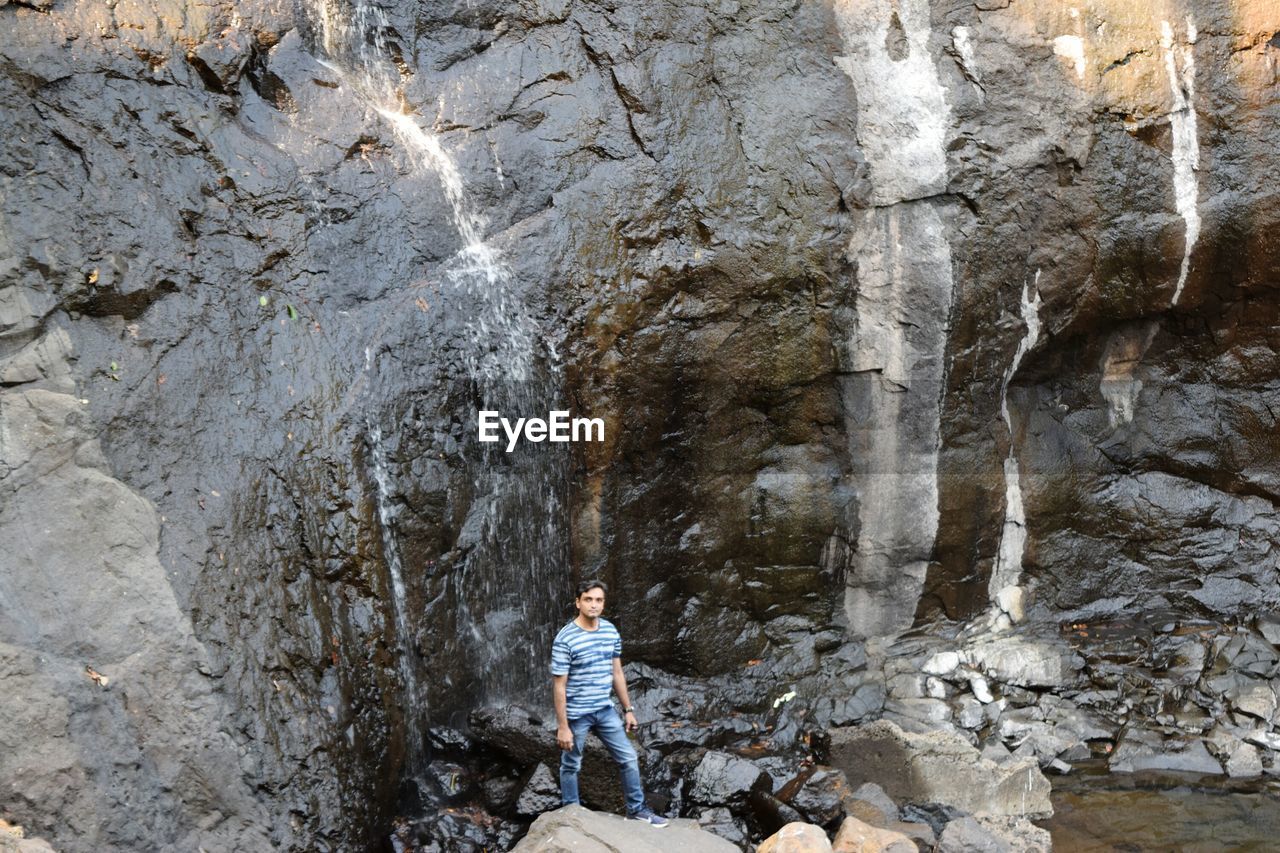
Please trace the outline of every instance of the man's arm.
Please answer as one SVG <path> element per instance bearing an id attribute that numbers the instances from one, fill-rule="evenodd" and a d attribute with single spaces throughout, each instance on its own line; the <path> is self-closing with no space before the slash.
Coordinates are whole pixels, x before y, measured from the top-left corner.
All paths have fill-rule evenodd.
<path id="1" fill-rule="evenodd" d="M 625 727 L 628 732 L 636 729 L 638 724 L 631 707 L 628 691 L 620 657 L 613 657 L 613 688 L 622 704 L 625 712 Z"/>
<path id="2" fill-rule="evenodd" d="M 557 744 L 561 750 L 571 750 L 573 746 L 573 739 L 572 732 L 568 724 L 566 690 L 568 675 L 553 675 L 553 700 L 557 722 Z"/>

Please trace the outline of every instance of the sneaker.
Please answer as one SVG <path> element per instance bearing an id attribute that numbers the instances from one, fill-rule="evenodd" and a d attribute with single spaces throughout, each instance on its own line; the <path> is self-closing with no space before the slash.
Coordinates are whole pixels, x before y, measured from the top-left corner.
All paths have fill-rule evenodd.
<path id="1" fill-rule="evenodd" d="M 655 828 L 662 828 L 668 826 L 669 822 L 665 817 L 657 814 L 647 807 L 638 812 L 627 816 L 629 820 L 636 820 L 643 821 Z"/>

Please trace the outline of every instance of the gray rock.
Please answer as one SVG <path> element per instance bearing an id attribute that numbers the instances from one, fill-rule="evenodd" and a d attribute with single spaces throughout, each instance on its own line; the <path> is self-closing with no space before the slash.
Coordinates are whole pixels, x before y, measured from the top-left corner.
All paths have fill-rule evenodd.
<path id="1" fill-rule="evenodd" d="M 960 700 L 959 710 L 956 715 L 956 721 L 961 727 L 972 730 L 982 727 L 986 722 L 986 715 L 983 704 L 973 697 L 965 697 Z"/>
<path id="2" fill-rule="evenodd" d="M 723 807 L 705 809 L 700 812 L 697 819 L 698 825 L 704 830 L 720 837 L 742 849 L 748 847 L 750 842 L 750 834 L 744 823 L 732 814 L 730 809 Z"/>
<path id="3" fill-rule="evenodd" d="M 1277 709 L 1277 700 L 1275 692 L 1270 683 L 1254 681 L 1249 683 L 1236 685 L 1226 693 L 1226 697 L 1234 709 L 1267 722 L 1271 721 L 1275 718 Z"/>
<path id="4" fill-rule="evenodd" d="M 785 788 L 778 793 L 779 797 L 799 811 L 812 823 L 824 826 L 829 826 L 848 811 L 850 797 L 857 797 L 856 791 L 851 793 L 847 780 L 841 771 L 825 767 L 817 767 L 807 778 L 803 777 L 803 783 L 793 792 L 788 792 Z"/>
<path id="5" fill-rule="evenodd" d="M 1209 774 L 1218 774 L 1222 772 L 1222 766 L 1209 752 L 1203 740 L 1198 738 L 1187 739 L 1163 738 L 1157 733 L 1146 730 L 1131 729 L 1126 731 L 1109 758 L 1109 767 L 1114 772 L 1135 772 L 1145 770 L 1162 770 Z"/>
<path id="6" fill-rule="evenodd" d="M 645 826 L 617 815 L 593 812 L 579 806 L 567 806 L 542 815 L 534 822 L 526 836 L 512 849 L 514 853 L 553 853 L 568 850 L 584 853 L 667 853 L 673 849 L 694 853 L 737 853 L 740 847 L 701 828 L 696 821 L 684 819 L 671 820 L 670 825 L 660 829 Z"/>
<path id="7" fill-rule="evenodd" d="M 1271 751 L 1280 751 L 1280 734 L 1259 728 L 1250 731 L 1243 736 L 1244 740 L 1262 747 Z"/>
<path id="8" fill-rule="evenodd" d="M 1008 634 L 974 643 L 967 648 L 967 655 L 970 662 L 1001 683 L 1025 687 L 1060 687 L 1074 681 L 1078 672 L 1083 666 L 1083 660 L 1062 643 L 1012 634 Z"/>
<path id="9" fill-rule="evenodd" d="M 952 651 L 943 651 L 935 654 L 922 665 L 922 671 L 929 675 L 942 676 L 949 675 L 955 671 L 961 662 L 961 657 L 959 653 Z"/>
<path id="10" fill-rule="evenodd" d="M 984 677 L 976 673 L 971 673 L 968 677 L 970 688 L 977 700 L 985 704 L 993 702 L 994 698 L 987 681 Z"/>
<path id="11" fill-rule="evenodd" d="M 1279 219 L 1273 23 L 1225 4 L 1194 4 L 1200 41 L 1156 3 L 1091 9 L 1088 63 L 1055 54 L 1049 42 L 1070 29 L 1070 3 L 948 5 L 781 3 L 379 3 L 369 31 L 334 50 L 310 2 L 28 2 L 3 5 L 0 213 L 0 436 L 33 389 L 90 400 L 40 426 L 55 434 L 77 416 L 75 454 L 20 453 L 0 468 L 0 543 L 27 542 L 41 556 L 0 559 L 4 651 L 0 739 L 20 744 L 0 770 L 23 820 L 61 847 L 101 850 L 263 846 L 366 848 L 365 828 L 386 825 L 421 729 L 508 695 L 546 696 L 545 668 L 526 659 L 555 629 L 577 565 L 616 579 L 629 653 L 710 684 L 738 710 L 816 667 L 817 647 L 779 652 L 777 620 L 794 617 L 829 652 L 844 632 L 895 632 L 923 616 L 965 620 L 987 610 L 993 563 L 1017 577 L 1029 622 L 1161 607 L 1224 619 L 1280 607 L 1275 413 L 1277 303 L 1267 289 Z M 503 383 L 481 378 L 521 340 L 533 341 L 524 400 L 580 402 L 611 425 L 607 444 L 492 463 L 471 441 L 474 403 Z M 827 693 L 810 721 L 855 723 L 881 712 L 883 684 Z M 1268 679 L 1272 658 L 1238 644 L 1230 660 L 1239 672 Z M 1164 65 L 1194 57 L 1195 98 L 1185 99 Z M 385 111 L 355 80 L 393 78 Z M 338 66 L 389 43 L 370 75 Z M 27 583 L 64 601 L 25 613 Z M 493 253 L 502 267 L 477 281 L 465 268 Z M 406 590 L 396 603 L 390 564 L 400 554 Z M 347 4 L 328 4 L 339 41 Z M 1176 48 L 1156 44 L 1168 17 Z"/>
<path id="12" fill-rule="evenodd" d="M 1246 778 L 1260 776 L 1264 770 L 1259 751 L 1254 745 L 1247 743 L 1241 743 L 1233 749 L 1223 763 L 1223 767 L 1229 777 L 1234 778 Z"/>
<path id="13" fill-rule="evenodd" d="M 266 845 L 270 819 L 243 777 L 237 734 L 227 725 L 227 708 L 209 676 L 213 666 L 180 603 L 159 556 L 161 523 L 154 504 L 115 477 L 103 456 L 92 417 L 80 399 L 42 386 L 0 392 L 0 538 L 24 543 L 0 561 L 0 668 L 6 688 L 0 693 L 0 773 L 5 779 L 13 818 L 70 850 L 162 846 L 183 848 Z"/>
<path id="14" fill-rule="evenodd" d="M 895 821 L 887 825 L 887 829 L 903 834 L 913 841 L 920 853 L 932 853 L 937 841 L 937 835 L 927 823 L 917 822 Z"/>
<path id="15" fill-rule="evenodd" d="M 865 782 L 852 791 L 845 805 L 846 813 L 874 826 L 886 827 L 900 819 L 899 808 L 883 789 L 873 782 Z"/>
<path id="16" fill-rule="evenodd" d="M 560 807 L 561 803 L 560 792 L 558 780 L 546 766 L 540 762 L 529 775 L 515 803 L 515 813 L 525 817 L 531 817 Z"/>
<path id="17" fill-rule="evenodd" d="M 524 769 L 543 763 L 550 768 L 558 768 L 560 751 L 555 740 L 555 725 L 549 720 L 518 706 L 476 708 L 469 716 L 472 734 L 476 741 L 504 755 Z M 603 809 L 620 810 L 624 802 L 617 764 L 599 739 L 591 734 L 584 747 L 583 764 L 579 777 L 580 795 L 584 803 Z"/>
<path id="18" fill-rule="evenodd" d="M 1266 613 L 1258 616 L 1255 621 L 1256 628 L 1268 642 L 1275 646 L 1280 645 L 1280 615 L 1273 613 Z"/>
<path id="19" fill-rule="evenodd" d="M 897 699 L 892 697 L 886 700 L 883 713 L 884 719 L 891 720 L 905 730 L 923 733 L 945 728 L 951 728 L 952 709 L 946 701 L 934 698 Z"/>
<path id="20" fill-rule="evenodd" d="M 693 769 L 688 781 L 686 795 L 691 802 L 709 806 L 742 805 L 753 791 L 762 790 L 768 792 L 772 791 L 772 782 L 768 773 L 747 759 L 732 754 L 714 751 L 708 751 Z"/>
<path id="21" fill-rule="evenodd" d="M 874 780 L 896 801 L 931 802 L 947 804 L 975 814 L 1016 815 L 1045 815 L 1053 813 L 1049 798 L 1049 782 L 1040 771 L 1034 759 L 1012 760 L 998 765 L 980 755 L 979 751 L 958 735 L 942 732 L 919 734 L 906 732 L 889 721 L 878 721 L 858 728 L 838 729 L 831 731 L 831 763 L 844 771 L 851 785 Z"/>
<path id="22" fill-rule="evenodd" d="M 1024 818 L 1004 818 L 967 816 L 949 822 L 943 830 L 935 848 L 936 853 L 1051 853 L 1052 844 L 1049 832 L 1036 826 Z"/>

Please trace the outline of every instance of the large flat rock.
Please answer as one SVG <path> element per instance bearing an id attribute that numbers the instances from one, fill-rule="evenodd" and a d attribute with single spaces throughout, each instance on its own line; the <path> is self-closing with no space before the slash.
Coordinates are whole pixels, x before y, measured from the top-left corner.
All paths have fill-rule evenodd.
<path id="1" fill-rule="evenodd" d="M 668 853 L 673 850 L 685 853 L 737 853 L 738 847 L 702 829 L 693 820 L 672 820 L 669 826 L 659 829 L 615 815 L 592 811 L 579 806 L 567 806 L 544 814 L 535 821 L 527 835 L 513 849 L 513 853 L 556 853 L 561 850 L 576 853 Z"/>
<path id="2" fill-rule="evenodd" d="M 862 726 L 832 730 L 830 764 L 843 770 L 852 786 L 871 781 L 881 785 L 895 802 L 944 803 L 978 815 L 1039 816 L 1052 814 L 1050 784 L 1034 758 L 1011 759 L 1000 764 L 985 758 L 961 736 L 948 732 L 909 733 L 885 719 Z"/>

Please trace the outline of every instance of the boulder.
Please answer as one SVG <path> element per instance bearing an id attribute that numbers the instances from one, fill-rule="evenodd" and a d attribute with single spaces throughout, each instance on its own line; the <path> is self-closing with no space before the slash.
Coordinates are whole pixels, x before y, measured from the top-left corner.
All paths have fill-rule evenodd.
<path id="1" fill-rule="evenodd" d="M 494 776 L 484 780 L 481 785 L 485 805 L 490 811 L 499 812 L 506 811 L 520 790 L 520 779 L 507 776 Z"/>
<path id="2" fill-rule="evenodd" d="M 545 764 L 539 763 L 529 776 L 515 804 L 516 813 L 528 818 L 559 807 L 561 803 L 559 782 Z"/>
<path id="3" fill-rule="evenodd" d="M 1230 778 L 1248 778 L 1260 776 L 1263 771 L 1263 767 L 1259 751 L 1254 745 L 1246 743 L 1240 743 L 1228 756 L 1223 764 L 1224 769 Z"/>
<path id="4" fill-rule="evenodd" d="M 1226 693 L 1227 700 L 1235 710 L 1253 717 L 1269 722 L 1276 716 L 1277 706 L 1276 694 L 1269 683 L 1264 681 L 1255 681 L 1238 685 Z"/>
<path id="5" fill-rule="evenodd" d="M 929 824 L 905 821 L 894 821 L 884 828 L 905 835 L 914 842 L 918 850 L 922 853 L 929 853 L 933 850 L 937 840 L 937 834 Z"/>
<path id="6" fill-rule="evenodd" d="M 844 815 L 849 806 L 853 794 L 843 773 L 833 768 L 817 767 L 793 780 L 778 792 L 778 797 L 800 811 L 809 821 L 824 826 L 831 824 Z"/>
<path id="7" fill-rule="evenodd" d="M 560 752 L 555 740 L 555 727 L 553 722 L 518 706 L 476 708 L 469 716 L 472 737 L 478 742 L 503 754 L 522 767 L 527 768 L 540 763 L 550 768 L 559 768 Z M 606 747 L 592 734 L 585 744 L 582 769 L 579 776 L 580 797 L 584 803 L 600 808 L 617 811 L 623 808 L 624 800 L 617 766 Z M 643 766 L 643 752 L 637 749 Z"/>
<path id="8" fill-rule="evenodd" d="M 1257 629 L 1267 641 L 1273 645 L 1280 645 L 1280 615 L 1273 613 L 1266 613 L 1258 616 L 1256 622 Z"/>
<path id="9" fill-rule="evenodd" d="M 708 751 L 693 770 L 686 796 L 693 802 L 707 806 L 742 805 L 753 790 L 772 791 L 772 780 L 768 773 L 747 759 L 724 752 Z"/>
<path id="10" fill-rule="evenodd" d="M 1000 818 L 985 816 L 965 816 L 947 824 L 937 842 L 934 853 L 1051 853 L 1052 844 L 1049 832 L 1036 826 L 1024 818 Z"/>
<path id="11" fill-rule="evenodd" d="M 866 782 L 853 791 L 845 802 L 845 814 L 877 827 L 887 827 L 890 823 L 898 820 L 900 815 L 896 805 L 880 786 L 872 782 Z"/>
<path id="12" fill-rule="evenodd" d="M 1109 765 L 1112 772 L 1134 772 L 1146 770 L 1157 770 L 1212 774 L 1222 773 L 1222 767 L 1210 753 L 1202 739 L 1163 738 L 1157 733 L 1145 730 L 1130 729 L 1126 731 L 1120 742 L 1110 756 Z"/>
<path id="13" fill-rule="evenodd" d="M 1073 681 L 1084 663 L 1082 658 L 1065 645 L 1042 638 L 1028 638 L 1010 634 L 977 642 L 966 651 L 970 662 L 1001 683 L 1026 687 L 1060 687 Z"/>
<path id="14" fill-rule="evenodd" d="M 907 731 L 923 733 L 941 729 L 950 728 L 952 712 L 950 705 L 944 700 L 928 697 L 919 698 L 890 698 L 885 703 L 883 714 L 886 719 L 890 719 Z"/>
<path id="15" fill-rule="evenodd" d="M 567 806 L 542 815 L 534 822 L 526 836 L 512 849 L 513 853 L 559 853 L 570 850 L 580 853 L 666 853 L 677 850 L 687 853 L 739 853 L 739 848 L 728 841 L 700 828 L 697 822 L 685 819 L 672 820 L 669 826 L 659 829 L 626 819 L 618 815 L 595 812 L 580 806 Z"/>
<path id="16" fill-rule="evenodd" d="M 926 661 L 921 668 L 924 673 L 937 676 L 943 676 L 951 674 L 961 664 L 961 656 L 955 651 L 943 651 L 935 654 Z"/>
<path id="17" fill-rule="evenodd" d="M 831 846 L 834 853 L 917 853 L 917 845 L 911 838 L 902 833 L 873 826 L 854 817 L 848 817 L 843 821 Z"/>
<path id="18" fill-rule="evenodd" d="M 793 822 L 787 824 L 760 844 L 756 849 L 756 853 L 832 853 L 834 847 L 823 830 L 816 825 L 800 822 Z"/>
<path id="19" fill-rule="evenodd" d="M 962 737 L 950 732 L 908 733 L 888 720 L 880 720 L 864 726 L 830 731 L 830 763 L 844 771 L 851 785 L 874 780 L 896 801 L 944 803 L 975 814 L 1043 816 L 1053 814 L 1049 798 L 1050 786 L 1033 758 L 1012 759 L 998 765 L 984 757 Z"/>
<path id="20" fill-rule="evenodd" d="M 718 807 L 702 811 L 697 818 L 698 823 L 703 829 L 716 835 L 743 849 L 748 848 L 750 836 L 748 831 L 741 821 L 737 819 L 729 809 L 724 807 Z"/>

